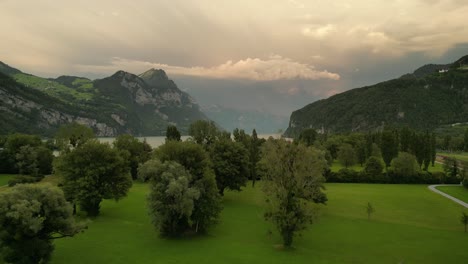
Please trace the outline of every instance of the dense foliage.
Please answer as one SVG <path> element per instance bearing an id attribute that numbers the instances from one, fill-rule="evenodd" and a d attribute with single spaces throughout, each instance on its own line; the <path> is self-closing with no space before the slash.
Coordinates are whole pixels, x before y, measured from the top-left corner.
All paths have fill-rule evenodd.
<path id="1" fill-rule="evenodd" d="M 261 162 L 266 165 L 266 170 L 264 182 L 264 190 L 267 197 L 268 210 L 265 214 L 266 219 L 272 221 L 277 228 L 283 240 L 284 247 L 290 247 L 297 232 L 303 230 L 312 222 L 314 215 L 313 208 L 307 202 L 325 203 L 327 200 L 326 195 L 322 192 L 324 179 L 322 173 L 326 166 L 326 162 L 322 152 L 307 147 L 301 144 L 292 144 L 283 140 L 276 140 L 270 139 L 264 145 L 262 151 L 262 158 Z"/>
<path id="2" fill-rule="evenodd" d="M 192 184 L 192 176 L 183 166 L 176 162 L 172 161 L 167 161 L 163 163 L 157 160 L 153 160 L 143 164 L 139 172 L 141 178 L 150 178 L 150 193 L 148 197 L 148 207 L 151 218 L 154 225 L 163 236 L 176 236 L 181 235 L 188 231 L 194 223 L 191 218 L 195 206 L 195 202 L 200 196 L 200 191 L 196 186 Z"/>
<path id="3" fill-rule="evenodd" d="M 230 139 L 225 139 L 223 140 L 219 140 L 214 143 L 210 149 L 210 155 L 216 177 L 217 186 L 221 195 L 223 195 L 226 188 L 230 189 L 240 191 L 241 187 L 245 186 L 247 182 L 249 173 L 249 154 L 246 148 L 240 143 L 234 142 Z"/>
<path id="4" fill-rule="evenodd" d="M 197 188 L 200 192 L 200 196 L 194 203 L 194 208 L 191 215 L 192 224 L 189 225 L 194 232 L 205 232 L 211 226 L 217 223 L 222 208 L 221 203 L 221 198 L 216 183 L 215 175 L 212 166 L 208 153 L 204 149 L 202 145 L 191 142 L 168 141 L 163 145 L 158 148 L 155 152 L 155 157 L 162 162 L 173 161 L 182 165 L 191 175 L 189 186 Z"/>
<path id="5" fill-rule="evenodd" d="M 29 185 L 28 184 L 15 186 L 7 191 L 0 192 L 0 226 L 2 227 L 0 231 L 0 255 L 2 255 L 7 263 L 47 263 L 50 259 L 54 246 L 52 242 L 54 239 L 73 236 L 84 227 L 76 224 L 72 215 L 72 209 L 69 203 L 66 201 L 63 193 L 59 188 L 48 185 Z"/>
<path id="6" fill-rule="evenodd" d="M 62 154 L 57 160 L 55 164 L 55 172 L 63 177 L 63 186 L 67 199 L 80 205 L 81 209 L 86 212 L 89 216 L 95 216 L 99 214 L 100 204 L 103 199 L 113 199 L 118 200 L 125 197 L 132 183 L 127 164 L 118 150 L 113 148 L 108 144 L 100 143 L 96 140 L 88 140 L 87 142 L 79 146 L 72 151 Z"/>

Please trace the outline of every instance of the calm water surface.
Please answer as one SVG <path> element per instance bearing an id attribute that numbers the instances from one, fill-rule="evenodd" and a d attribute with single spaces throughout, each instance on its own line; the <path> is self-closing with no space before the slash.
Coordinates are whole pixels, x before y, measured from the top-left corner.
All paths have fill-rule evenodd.
<path id="1" fill-rule="evenodd" d="M 136 137 L 141 141 L 146 140 L 146 141 L 151 147 L 156 148 L 165 143 L 165 136 L 156 136 L 154 137 Z M 115 137 L 100 137 L 97 139 L 101 142 L 105 143 L 109 143 L 111 144 L 115 139 Z M 259 134 L 258 137 L 260 138 L 264 138 L 266 139 L 270 137 L 270 136 L 276 138 L 280 138 L 280 134 Z M 190 138 L 189 136 L 183 136 L 180 138 L 184 141 Z"/>

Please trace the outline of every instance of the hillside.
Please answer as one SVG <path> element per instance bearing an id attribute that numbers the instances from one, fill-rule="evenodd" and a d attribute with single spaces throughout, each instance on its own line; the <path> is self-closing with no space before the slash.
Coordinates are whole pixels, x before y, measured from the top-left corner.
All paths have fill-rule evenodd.
<path id="1" fill-rule="evenodd" d="M 164 71 L 152 69 L 138 76 L 121 70 L 109 77 L 93 81 L 83 77 L 67 76 L 61 76 L 55 79 L 47 79 L 28 74 L 0 62 L 0 120 L 3 124 L 0 128 L 0 134 L 17 132 L 36 133 L 45 136 L 52 136 L 58 127 L 63 124 L 75 121 L 93 128 L 98 136 L 113 136 L 124 133 L 128 133 L 138 136 L 151 136 L 164 135 L 167 125 L 175 124 L 183 134 L 187 133 L 188 127 L 193 121 L 207 118 L 200 110 L 196 102 L 186 93 L 180 90 L 174 82 L 168 78 Z"/>
<path id="2" fill-rule="evenodd" d="M 290 119 L 289 126 L 285 133 L 286 136 L 293 136 L 306 128 L 312 128 L 333 133 L 335 132 L 363 131 L 380 129 L 386 124 L 401 126 L 405 125 L 419 129 L 432 129 L 442 125 L 468 121 L 468 55 L 449 65 L 427 65 L 417 69 L 414 73 L 405 75 L 400 78 L 361 88 L 353 89 L 313 103 L 293 112 Z M 447 72 L 438 72 L 443 69 Z"/>

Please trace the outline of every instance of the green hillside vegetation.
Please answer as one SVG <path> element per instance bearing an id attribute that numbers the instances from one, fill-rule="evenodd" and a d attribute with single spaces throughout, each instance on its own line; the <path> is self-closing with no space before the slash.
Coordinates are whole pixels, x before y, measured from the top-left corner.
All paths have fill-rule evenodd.
<path id="1" fill-rule="evenodd" d="M 13 75 L 13 78 L 24 85 L 30 87 L 43 91 L 48 94 L 65 100 L 77 100 L 79 101 L 84 100 L 84 101 L 92 99 L 95 94 L 91 92 L 79 91 L 76 89 L 71 88 L 56 81 L 35 76 L 23 73 L 18 73 Z M 77 82 L 78 81 L 82 80 L 77 78 Z"/>
<path id="2" fill-rule="evenodd" d="M 442 125 L 465 122 L 468 115 L 468 72 L 455 65 L 465 66 L 466 56 L 451 65 L 448 72 L 439 73 L 438 71 L 430 73 L 409 74 L 400 78 L 357 89 L 353 89 L 313 103 L 292 113 L 289 127 L 284 135 L 294 136 L 305 128 L 323 129 L 329 132 L 363 131 L 380 129 L 385 125 L 407 126 L 417 129 L 434 129 Z M 434 70 L 434 66 L 427 69 Z M 426 68 L 423 72 L 427 72 Z"/>

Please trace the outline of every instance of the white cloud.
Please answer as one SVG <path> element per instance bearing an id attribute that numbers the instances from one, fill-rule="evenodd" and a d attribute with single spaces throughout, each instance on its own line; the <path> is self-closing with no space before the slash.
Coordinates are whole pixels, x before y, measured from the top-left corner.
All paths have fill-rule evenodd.
<path id="1" fill-rule="evenodd" d="M 337 31 L 336 26 L 335 26 L 331 24 L 329 24 L 322 26 L 318 26 L 312 27 L 308 26 L 302 29 L 302 34 L 309 37 L 313 37 L 319 39 L 323 39 L 330 35 L 331 34 Z"/>
<path id="2" fill-rule="evenodd" d="M 314 80 L 323 79 L 340 80 L 340 74 L 330 72 L 325 70 L 318 70 L 314 67 L 310 65 L 294 61 L 277 55 L 274 55 L 265 60 L 257 58 L 249 58 L 241 60 L 235 62 L 230 60 L 220 65 L 212 67 L 185 67 L 135 60 L 122 59 L 117 57 L 112 59 L 110 64 L 102 66 L 88 65 L 77 65 L 76 69 L 81 72 L 97 72 L 109 74 L 114 71 L 120 70 L 124 70 L 136 73 L 142 72 L 151 68 L 160 68 L 165 70 L 169 74 L 178 75 L 194 76 L 221 79 L 244 79 L 260 81 L 282 80 L 295 79 Z"/>

